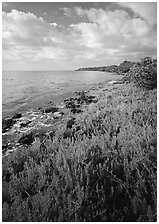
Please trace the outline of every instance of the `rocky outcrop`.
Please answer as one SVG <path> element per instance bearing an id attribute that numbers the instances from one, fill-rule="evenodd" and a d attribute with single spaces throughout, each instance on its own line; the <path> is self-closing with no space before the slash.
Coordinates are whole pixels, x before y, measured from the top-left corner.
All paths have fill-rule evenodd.
<path id="1" fill-rule="evenodd" d="M 76 92 L 77 97 L 72 98 L 74 97 L 72 97 L 68 99 L 64 100 L 65 105 L 66 103 L 66 108 L 70 108 L 72 113 L 76 114 L 77 113 L 81 113 L 82 111 L 82 109 L 80 109 L 81 105 L 89 105 L 91 103 L 96 103 L 97 101 L 96 96 L 93 96 L 89 95 L 91 96 L 86 95 L 86 92 L 84 91 L 80 91 L 82 92 Z"/>
<path id="2" fill-rule="evenodd" d="M 97 102 L 97 97 L 92 95 L 88 95 L 88 92 L 84 91 L 79 92 L 75 92 L 75 97 L 71 97 L 65 100 L 64 101 L 64 105 L 61 107 L 56 105 L 51 101 L 46 105 L 38 108 L 38 111 L 29 111 L 26 113 L 22 114 L 18 112 L 11 117 L 3 119 L 2 123 L 3 139 L 2 143 L 3 155 L 7 155 L 22 145 L 25 147 L 27 147 L 35 141 L 40 142 L 40 144 L 44 144 L 45 140 L 49 139 L 53 141 L 55 136 L 54 125 L 56 121 L 62 119 L 63 116 L 69 113 L 75 114 L 82 113 L 86 105 Z M 66 124 L 66 129 L 63 135 L 64 139 L 70 138 L 75 141 L 76 132 L 82 128 L 76 123 L 75 118 L 70 117 Z"/>
<path id="3" fill-rule="evenodd" d="M 14 124 L 15 122 L 13 118 L 5 118 L 7 119 L 3 119 L 2 122 L 2 133 L 4 133 L 8 131 Z"/>
<path id="4" fill-rule="evenodd" d="M 12 118 L 14 119 L 18 119 L 22 117 L 22 114 L 20 113 L 15 113 Z"/>
<path id="5" fill-rule="evenodd" d="M 58 111 L 58 108 L 54 107 L 47 107 L 49 108 L 45 108 L 41 111 L 44 113 L 53 113 Z"/>
<path id="6" fill-rule="evenodd" d="M 30 145 L 34 142 L 35 138 L 33 133 L 32 132 L 28 134 L 24 134 L 19 140 L 18 143 L 22 144 L 23 145 Z"/>

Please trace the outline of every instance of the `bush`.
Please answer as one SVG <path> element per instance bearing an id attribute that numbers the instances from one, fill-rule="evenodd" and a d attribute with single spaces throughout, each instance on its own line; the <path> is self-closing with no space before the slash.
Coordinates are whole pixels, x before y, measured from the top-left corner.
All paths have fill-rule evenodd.
<path id="1" fill-rule="evenodd" d="M 40 147 L 39 143 L 30 146 L 26 149 L 22 147 L 8 156 L 3 158 L 3 221 L 10 222 L 57 222 L 104 221 L 114 222 L 125 221 L 156 221 L 157 199 L 157 161 L 156 157 L 157 147 L 156 125 L 157 121 L 156 94 L 156 90 L 146 91 L 138 88 L 131 84 L 128 84 L 117 89 L 111 90 L 105 95 L 95 104 L 86 111 L 79 115 L 76 121 L 81 128 L 76 134 L 75 140 L 59 138 L 65 131 L 60 124 L 57 128 L 56 136 L 54 141 L 47 139 L 44 145 Z"/>
<path id="2" fill-rule="evenodd" d="M 137 86 L 148 90 L 151 89 L 157 88 L 157 60 L 154 60 L 150 57 L 146 57 L 143 59 L 141 59 L 141 61 L 137 63 L 136 63 L 132 66 L 130 70 L 123 79 L 125 81 L 134 82 Z"/>

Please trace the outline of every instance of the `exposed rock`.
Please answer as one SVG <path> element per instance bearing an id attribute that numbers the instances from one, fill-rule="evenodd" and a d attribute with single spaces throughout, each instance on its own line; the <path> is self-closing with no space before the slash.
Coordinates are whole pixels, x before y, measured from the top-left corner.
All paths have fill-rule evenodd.
<path id="1" fill-rule="evenodd" d="M 76 106 L 75 107 L 75 102 L 72 102 L 72 100 L 68 101 L 66 103 L 66 108 L 75 108 Z"/>
<path id="2" fill-rule="evenodd" d="M 58 108 L 54 107 L 49 107 L 42 110 L 43 113 L 51 113 L 52 112 L 53 113 L 58 111 Z"/>
<path id="3" fill-rule="evenodd" d="M 6 145 L 2 145 L 2 150 L 3 152 L 7 150 L 8 148 L 8 144 L 4 144 Z"/>
<path id="4" fill-rule="evenodd" d="M 8 129 L 9 129 L 14 125 L 15 121 L 14 122 L 13 118 L 8 118 L 3 120 L 2 121 L 2 133 L 4 133 L 8 131 Z"/>
<path id="5" fill-rule="evenodd" d="M 91 95 L 87 97 L 90 99 L 93 99 L 97 97 Z"/>
<path id="6" fill-rule="evenodd" d="M 96 96 L 87 96 L 85 91 L 80 91 L 82 92 L 77 92 L 75 93 L 79 96 L 74 98 L 72 97 L 69 99 L 64 100 L 65 104 L 66 104 L 66 108 L 70 108 L 72 113 L 81 113 L 82 111 L 83 110 L 79 109 L 80 105 L 94 103 L 98 102 L 97 101 Z"/>
<path id="7" fill-rule="evenodd" d="M 12 118 L 14 119 L 18 119 L 22 117 L 22 114 L 20 113 L 15 113 Z"/>
<path id="8" fill-rule="evenodd" d="M 28 145 L 30 145 L 34 142 L 35 138 L 32 132 L 31 133 L 23 135 L 18 141 L 18 143 L 22 144 L 23 146 L 23 144 Z"/>
<path id="9" fill-rule="evenodd" d="M 26 121 L 22 121 L 24 122 L 20 123 L 20 127 L 25 127 L 33 121 L 28 120 Z"/>
<path id="10" fill-rule="evenodd" d="M 71 112 L 75 114 L 75 113 L 79 113 L 83 112 L 81 109 L 73 108 L 72 107 Z"/>

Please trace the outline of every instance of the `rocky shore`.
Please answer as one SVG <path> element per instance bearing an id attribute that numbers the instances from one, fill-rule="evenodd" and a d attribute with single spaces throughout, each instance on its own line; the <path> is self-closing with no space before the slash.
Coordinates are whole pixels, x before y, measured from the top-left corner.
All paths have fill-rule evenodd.
<path id="1" fill-rule="evenodd" d="M 46 105 L 40 105 L 34 110 L 30 110 L 23 113 L 19 112 L 3 119 L 2 125 L 3 137 L 2 180 L 3 221 L 8 222 L 49 222 L 79 222 L 83 221 L 92 222 L 128 222 L 141 221 L 146 222 L 151 221 L 156 222 L 157 218 L 157 116 L 157 71 L 155 62 L 146 57 L 144 61 L 133 67 L 124 79 L 117 81 L 113 80 L 107 83 L 102 83 L 92 86 L 89 90 L 76 92 L 73 96 L 66 97 L 60 104 L 49 100 Z M 147 75 L 143 76 L 143 70 Z"/>
<path id="2" fill-rule="evenodd" d="M 2 127 L 3 135 L 3 154 L 3 220 L 8 221 L 79 221 L 83 220 L 88 221 L 114 221 L 114 211 L 118 212 L 115 221 L 120 221 L 122 216 L 125 221 L 136 221 L 142 216 L 142 220 L 156 220 L 156 151 L 157 147 L 156 126 L 156 90 L 145 91 L 135 87 L 132 83 L 125 84 L 121 81 L 112 81 L 106 84 L 104 82 L 94 86 L 88 91 L 84 91 L 76 92 L 74 96 L 67 98 L 60 104 L 56 104 L 50 101 L 47 105 L 38 107 L 37 110 L 30 110 L 23 114 L 17 113 L 4 119 Z M 61 213 L 67 209 L 66 215 L 61 218 Z M 41 208 L 44 215 L 41 218 Z M 145 206 L 138 207 L 138 203 Z M 125 214 L 125 207 L 129 212 Z M 114 206 L 114 210 L 111 209 L 114 201 Z M 56 210 L 56 216 L 52 216 Z"/>
<path id="3" fill-rule="evenodd" d="M 66 129 L 63 135 L 64 138 L 72 138 L 73 133 L 70 131 L 76 119 L 75 118 L 76 114 L 82 113 L 88 105 L 93 103 L 97 103 L 98 99 L 98 92 L 94 90 L 100 89 L 103 84 L 101 82 L 99 85 L 93 86 L 91 90 L 85 91 L 81 91 L 75 92 L 75 96 L 64 99 L 64 101 L 60 103 L 49 101 L 46 105 L 37 107 L 37 109 L 32 109 L 23 113 L 16 113 L 11 116 L 5 117 L 2 121 L 2 151 L 3 157 L 8 155 L 22 146 L 27 147 L 38 141 L 42 144 L 42 142 L 49 138 L 53 138 L 55 131 L 55 126 L 60 122 L 65 122 Z M 81 130 L 78 126 L 76 131 Z"/>

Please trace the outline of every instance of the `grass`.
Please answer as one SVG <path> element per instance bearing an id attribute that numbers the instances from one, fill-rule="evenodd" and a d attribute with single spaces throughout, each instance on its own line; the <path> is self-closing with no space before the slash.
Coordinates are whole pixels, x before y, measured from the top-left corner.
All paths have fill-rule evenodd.
<path id="1" fill-rule="evenodd" d="M 26 222 L 40 221 L 44 222 L 51 221 L 99 221 L 156 221 L 157 217 L 157 161 L 156 157 L 157 151 L 157 133 L 156 129 L 157 121 L 157 90 L 142 90 L 131 83 L 127 84 L 119 84 L 101 89 L 98 102 L 88 106 L 84 112 L 76 116 L 76 123 L 72 129 L 72 138 L 64 139 L 63 134 L 66 129 L 64 124 L 60 123 L 55 127 L 56 134 L 53 140 L 47 139 L 42 143 L 36 142 L 31 146 L 27 148 L 22 147 L 3 159 L 3 221 Z M 77 132 L 77 126 L 80 127 Z"/>

